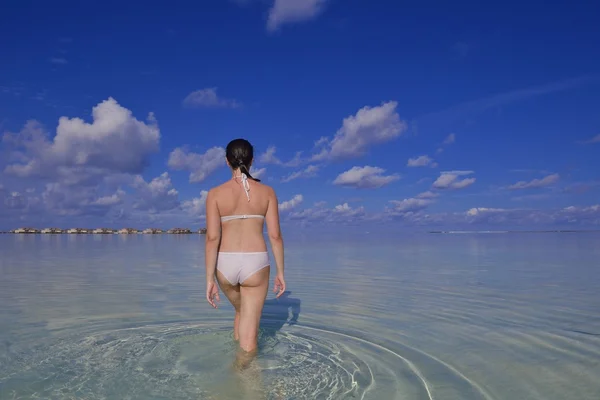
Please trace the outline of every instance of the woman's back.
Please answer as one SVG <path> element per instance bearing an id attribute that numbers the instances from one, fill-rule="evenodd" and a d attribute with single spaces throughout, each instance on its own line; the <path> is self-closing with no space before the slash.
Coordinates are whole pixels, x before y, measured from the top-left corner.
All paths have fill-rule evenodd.
<path id="1" fill-rule="evenodd" d="M 278 229 L 273 225 L 278 221 L 273 221 L 273 208 L 277 208 L 276 199 L 273 189 L 267 185 L 251 180 L 247 181 L 248 192 L 244 190 L 244 184 L 239 178 L 235 178 L 211 190 L 221 221 L 221 242 L 218 251 L 225 252 L 261 252 L 266 251 L 266 244 L 263 232 L 264 223 L 266 220 L 268 231 L 271 224 L 271 229 Z"/>

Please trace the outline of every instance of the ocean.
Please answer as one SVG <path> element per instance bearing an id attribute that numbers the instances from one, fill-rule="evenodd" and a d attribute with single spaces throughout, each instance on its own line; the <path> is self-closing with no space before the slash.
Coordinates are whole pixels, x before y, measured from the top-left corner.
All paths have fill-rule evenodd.
<path id="1" fill-rule="evenodd" d="M 287 294 L 277 300 L 272 292 L 273 266 L 270 290 L 261 322 L 258 359 L 243 373 L 231 370 L 236 351 L 232 336 L 233 310 L 223 295 L 217 311 L 205 301 L 204 235 L 0 235 L 0 399 L 230 399 L 253 398 L 278 399 L 482 399 L 599 400 L 600 392 L 600 233 L 399 234 L 382 237 L 367 233 L 328 235 L 293 233 L 285 236 Z"/>

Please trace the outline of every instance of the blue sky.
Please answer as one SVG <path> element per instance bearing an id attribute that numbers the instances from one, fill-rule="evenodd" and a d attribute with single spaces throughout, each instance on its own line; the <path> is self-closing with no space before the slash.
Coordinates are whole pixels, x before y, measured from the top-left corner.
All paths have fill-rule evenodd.
<path id="1" fill-rule="evenodd" d="M 0 16 L 3 61 L 0 65 L 0 230 L 21 226 L 202 227 L 206 190 L 230 177 L 224 163 L 223 148 L 232 138 L 245 137 L 256 146 L 255 171 L 278 192 L 283 224 L 380 227 L 517 228 L 567 227 L 596 228 L 600 225 L 600 34 L 596 20 L 600 7 L 589 1 L 581 4 L 446 2 L 407 4 L 394 1 L 324 0 L 208 0 L 157 4 L 129 2 L 53 2 L 7 1 Z"/>

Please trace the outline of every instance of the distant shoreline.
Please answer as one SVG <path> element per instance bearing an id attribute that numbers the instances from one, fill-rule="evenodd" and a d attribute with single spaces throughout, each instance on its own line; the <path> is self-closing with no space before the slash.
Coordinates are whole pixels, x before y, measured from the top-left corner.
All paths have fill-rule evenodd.
<path id="1" fill-rule="evenodd" d="M 54 228 L 36 229 L 38 228 L 19 228 L 8 231 L 0 231 L 0 234 L 22 234 L 29 235 L 33 234 L 54 235 L 60 234 L 75 235 L 88 235 L 92 234 L 101 235 L 120 234 L 124 235 L 133 234 L 179 234 L 206 234 L 206 228 L 201 228 L 196 231 L 194 231 L 188 228 L 174 228 L 166 230 L 155 228 L 149 228 L 141 230 L 134 228 L 122 228 L 120 229 L 104 228 L 89 229 L 85 228 L 72 228 L 68 229 Z"/>
<path id="2" fill-rule="evenodd" d="M 92 229 L 78 228 L 67 229 L 51 228 L 42 229 L 30 228 L 19 228 L 8 231 L 0 231 L 0 234 L 51 235 L 63 234 L 68 235 L 103 235 L 118 234 L 122 235 L 139 234 L 151 235 L 162 234 L 173 234 L 177 235 L 186 234 L 206 234 L 206 228 L 201 228 L 197 230 L 193 230 L 186 228 L 174 228 L 166 230 L 154 228 L 150 228 L 141 230 L 132 228 L 113 229 L 105 228 Z M 573 230 L 560 229 L 556 230 L 456 230 L 435 230 L 425 232 L 431 234 L 453 235 L 454 234 L 508 234 L 531 233 L 599 233 L 600 229 L 582 230 Z"/>

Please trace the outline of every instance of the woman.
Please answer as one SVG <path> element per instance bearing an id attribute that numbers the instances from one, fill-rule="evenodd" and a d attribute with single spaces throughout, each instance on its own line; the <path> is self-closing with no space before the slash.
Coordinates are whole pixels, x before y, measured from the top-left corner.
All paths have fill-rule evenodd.
<path id="1" fill-rule="evenodd" d="M 278 298 L 285 290 L 283 241 L 280 230 L 277 198 L 273 189 L 252 177 L 249 171 L 253 161 L 253 147 L 246 139 L 235 139 L 228 144 L 226 150 L 226 161 L 232 172 L 232 179 L 209 191 L 206 200 L 206 242 L 205 246 L 206 268 L 206 298 L 210 305 L 217 309 L 216 302 L 220 301 L 217 283 L 235 309 L 234 328 L 234 339 L 239 342 L 240 348 L 251 355 L 256 353 L 259 322 L 268 290 L 270 271 L 270 264 L 263 232 L 263 222 L 266 223 L 269 238 L 277 269 L 274 288 Z"/>

